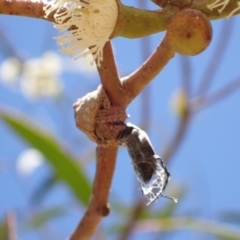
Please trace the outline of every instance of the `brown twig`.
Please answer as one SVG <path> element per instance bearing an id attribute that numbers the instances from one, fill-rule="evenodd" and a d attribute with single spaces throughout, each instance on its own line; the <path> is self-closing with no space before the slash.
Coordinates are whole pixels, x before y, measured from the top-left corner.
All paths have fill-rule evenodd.
<path id="1" fill-rule="evenodd" d="M 219 40 L 211 59 L 204 73 L 201 81 L 199 86 L 197 90 L 197 95 L 200 95 L 206 92 L 210 86 L 213 80 L 214 76 L 217 71 L 218 66 L 219 67 L 224 55 L 227 51 L 228 43 L 230 39 L 232 31 L 232 24 L 231 20 L 229 21 L 225 21 L 221 31 Z"/>
<path id="2" fill-rule="evenodd" d="M 109 99 L 112 106 L 119 105 L 126 108 L 133 98 L 135 98 L 146 85 L 154 78 L 173 56 L 174 54 L 165 38 L 153 54 L 142 67 L 137 70 L 131 77 L 124 80 L 124 84 L 119 78 L 113 54 L 110 42 L 106 42 L 103 52 L 104 57 L 100 67 L 98 69 L 102 85 Z M 102 209 L 107 209 L 107 202 L 111 180 L 113 175 L 117 151 L 117 147 L 111 147 L 105 148 L 99 147 L 98 161 L 94 185 L 92 198 L 84 216 L 74 232 L 70 240 L 76 240 L 89 239 L 94 234 L 99 223 L 103 216 Z M 108 168 L 108 171 L 103 171 L 103 168 Z M 143 79 L 139 82 L 138 78 Z"/>
<path id="3" fill-rule="evenodd" d="M 91 238 L 94 234 L 101 219 L 109 213 L 108 197 L 112 179 L 115 167 L 117 152 L 118 147 L 102 147 L 98 146 L 97 155 L 97 166 L 93 188 L 92 198 L 91 199 L 87 209 L 83 217 L 70 239 L 71 240 L 86 240 Z M 98 69 L 102 85 L 109 99 L 112 106 L 116 105 L 120 105 L 126 108 L 128 101 L 129 103 L 128 96 L 124 91 L 121 84 L 117 70 L 112 49 L 110 42 L 107 42 L 104 47 L 103 52 L 104 57 L 100 67 Z"/>
<path id="4" fill-rule="evenodd" d="M 45 5 L 44 3 L 40 1 L 38 2 L 32 2 L 28 0 L 20 0 L 22 1 L 16 0 L 7 1 L 5 0 L 0 0 L 0 14 L 13 15 L 20 16 L 24 16 L 28 17 L 41 19 L 46 20 L 52 22 L 54 22 L 54 17 L 53 19 L 54 12 L 53 12 L 47 17 L 45 17 L 45 13 L 43 9 L 43 8 Z"/>
<path id="5" fill-rule="evenodd" d="M 124 90 L 122 86 L 122 82 L 120 80 L 117 69 L 110 41 L 108 41 L 105 45 L 103 49 L 103 60 L 100 67 L 98 67 L 98 70 L 100 77 L 102 85 L 112 105 L 122 105 L 126 107 L 129 102 L 129 100 L 128 96 Z"/>
<path id="6" fill-rule="evenodd" d="M 209 94 L 209 96 L 205 96 L 207 95 L 197 97 L 191 100 L 189 104 L 190 106 L 190 110 L 191 112 L 195 112 L 202 108 L 207 107 L 213 104 L 218 102 L 224 98 L 228 97 L 229 95 L 235 91 L 240 89 L 240 78 L 237 79 L 229 83 L 221 89 L 212 94 Z"/>
<path id="7" fill-rule="evenodd" d="M 183 57 L 182 55 L 181 60 L 182 68 L 182 87 L 186 96 L 186 102 L 179 123 L 177 130 L 172 140 L 165 149 L 163 156 L 164 162 L 169 162 L 177 151 L 177 150 L 187 131 L 189 124 L 191 116 L 189 109 L 188 99 L 191 94 L 191 86 L 192 76 L 191 74 L 192 70 L 189 59 L 188 57 Z"/>
<path id="8" fill-rule="evenodd" d="M 144 11 L 140 9 L 136 9 L 132 7 L 122 5 L 122 8 L 127 8 L 119 16 L 119 21 L 117 27 L 113 33 L 114 36 L 121 36 L 133 38 L 137 38 L 149 35 L 158 32 L 165 31 L 166 29 L 169 18 L 177 12 L 175 5 L 170 3 L 165 9 L 152 11 Z M 54 11 L 46 17 L 43 8 L 46 5 L 40 1 L 18 0 L 13 0 L 9 1 L 5 0 L 0 0 L 0 14 L 12 15 L 19 16 L 23 16 L 40 19 L 46 20 L 51 22 L 55 22 L 54 17 Z M 199 10 L 206 14 L 207 17 L 212 20 L 223 18 L 229 16 L 230 13 L 236 9 L 238 0 L 231 0 L 228 5 L 223 11 L 219 12 L 217 7 L 211 10 L 206 6 L 216 0 L 195 0 L 190 3 L 192 3 L 191 8 Z M 149 33 L 144 35 L 140 34 L 139 36 L 140 29 L 142 32 L 141 24 L 139 25 L 138 21 L 132 21 L 132 15 L 135 19 L 141 15 L 141 22 L 146 22 L 150 28 L 149 21 L 154 15 L 153 23 L 152 25 L 154 29 Z M 122 28 L 125 30 L 122 32 L 118 32 L 114 34 L 117 28 Z M 130 24 L 133 26 L 129 28 L 125 26 Z M 239 10 L 233 14 L 235 15 L 239 14 Z M 155 24 L 157 24 L 158 28 L 154 27 Z M 122 23 L 125 18 L 125 22 L 123 25 Z M 64 8 L 61 10 L 64 12 Z M 133 31 L 136 34 L 132 34 Z"/>
<path id="9" fill-rule="evenodd" d="M 146 206 L 142 198 L 135 198 L 133 203 L 132 206 L 132 211 L 129 216 L 125 224 L 125 226 L 120 235 L 119 240 L 124 240 L 128 239 L 132 231 L 133 227 L 135 223 L 139 218 L 143 210 Z M 150 121 L 149 121 L 151 113 L 151 103 L 150 105 L 151 90 L 150 86 L 148 86 L 142 91 L 141 100 L 141 118 L 142 122 L 141 125 L 143 129 L 147 132 L 149 129 L 150 125 Z M 142 61 L 144 61 L 150 54 L 150 39 L 151 38 L 147 37 L 141 39 L 140 44 L 141 44 L 140 49 L 142 57 Z M 141 9 L 146 9 L 148 4 L 144 1 L 139 0 L 139 5 Z"/>
<path id="10" fill-rule="evenodd" d="M 174 52 L 169 44 L 169 43 L 166 37 L 164 37 L 164 38 L 152 55 L 143 63 L 143 65 L 130 75 L 124 78 L 123 79 L 123 83 L 124 87 L 131 97 L 131 99 L 133 99 L 148 85 L 150 81 L 156 77 L 159 73 L 173 57 L 174 56 Z"/>
<path id="11" fill-rule="evenodd" d="M 132 230 L 134 227 L 136 222 L 139 218 L 140 215 L 145 206 L 145 204 L 142 200 L 142 199 L 137 202 L 136 202 L 134 207 L 131 213 L 130 214 L 129 218 L 126 225 L 125 226 L 119 238 L 119 240 L 125 240 L 129 239 L 130 233 L 131 235 Z"/>
<path id="12" fill-rule="evenodd" d="M 185 113 L 182 117 L 179 123 L 179 125 L 175 135 L 174 136 L 173 140 L 171 141 L 165 149 L 164 153 L 163 154 L 163 158 L 166 163 L 170 161 L 171 158 L 172 160 L 173 155 L 177 152 L 177 148 L 178 148 L 182 140 L 186 133 L 187 128 L 189 125 L 189 121 L 191 116 L 188 109 L 186 109 Z"/>
<path id="13" fill-rule="evenodd" d="M 182 86 L 184 90 L 187 97 L 188 98 L 191 92 L 192 73 L 192 69 L 190 59 L 190 57 L 188 56 L 179 55 L 180 59 L 181 68 L 182 72 L 181 76 L 182 80 Z"/>
<path id="14" fill-rule="evenodd" d="M 142 91 L 141 96 L 141 127 L 145 130 L 147 133 L 150 127 L 150 123 L 149 119 L 151 119 L 151 85 L 149 85 Z M 140 42 L 141 45 L 140 48 L 142 52 L 142 56 L 141 58 L 143 62 L 146 58 L 147 59 L 151 52 L 150 49 L 150 37 L 145 37 L 147 38 L 142 38 Z M 140 6 L 142 9 L 146 9 L 147 8 L 146 4 L 147 6 L 146 2 L 140 0 Z"/>
<path id="15" fill-rule="evenodd" d="M 8 232 L 8 240 L 17 240 L 18 238 L 17 239 L 16 223 L 16 217 L 14 212 L 8 212 L 7 214 L 6 221 Z"/>
<path id="16" fill-rule="evenodd" d="M 102 218 L 108 215 L 110 210 L 108 203 L 108 197 L 114 170 L 115 168 L 115 164 L 117 153 L 117 147 L 97 147 L 97 165 L 95 177 L 93 185 L 93 194 L 87 209 L 82 219 L 79 224 L 70 238 L 70 240 L 89 240 L 94 234 L 98 225 Z"/>

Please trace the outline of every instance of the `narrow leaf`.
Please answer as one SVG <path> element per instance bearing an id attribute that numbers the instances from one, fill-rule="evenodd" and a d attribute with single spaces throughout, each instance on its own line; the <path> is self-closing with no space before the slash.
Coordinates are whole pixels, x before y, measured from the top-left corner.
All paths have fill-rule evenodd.
<path id="1" fill-rule="evenodd" d="M 7 110 L 0 108 L 0 118 L 13 130 L 22 138 L 31 145 L 35 148 L 39 150 L 45 157 L 52 166 L 55 172 L 58 179 L 64 181 L 71 189 L 77 198 L 81 202 L 85 205 L 87 205 L 91 192 L 91 188 L 89 183 L 85 175 L 77 163 L 76 159 L 74 159 L 67 153 L 63 149 L 53 136 L 43 129 L 43 127 L 36 124 L 29 118 L 20 113 L 15 112 Z"/>

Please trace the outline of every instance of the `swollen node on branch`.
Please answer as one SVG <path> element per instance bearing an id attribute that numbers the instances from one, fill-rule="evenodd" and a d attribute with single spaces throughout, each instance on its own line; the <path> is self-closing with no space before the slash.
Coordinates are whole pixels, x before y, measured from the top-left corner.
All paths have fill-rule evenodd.
<path id="1" fill-rule="evenodd" d="M 201 12 L 197 10 L 191 9 L 186 9 L 177 13 L 170 21 L 167 28 L 167 38 L 174 51 L 180 54 L 187 55 L 196 55 L 200 53 L 207 48 L 211 41 L 212 37 L 212 27 L 210 22 L 208 18 Z"/>
<path id="2" fill-rule="evenodd" d="M 102 146 L 119 146 L 118 138 L 119 132 L 126 128 L 124 123 L 127 117 L 128 117 L 125 111 L 125 108 L 120 106 L 112 106 L 108 97 L 101 85 L 94 91 L 89 93 L 83 97 L 77 100 L 73 107 L 74 107 L 74 112 L 76 124 L 78 128 L 82 131 L 93 141 Z"/>

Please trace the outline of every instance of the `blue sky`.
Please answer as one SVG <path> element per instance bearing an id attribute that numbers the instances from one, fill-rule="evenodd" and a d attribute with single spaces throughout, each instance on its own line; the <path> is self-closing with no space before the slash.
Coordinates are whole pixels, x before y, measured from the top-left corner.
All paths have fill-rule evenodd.
<path id="1" fill-rule="evenodd" d="M 240 194 L 239 187 L 240 165 L 240 149 L 239 145 L 240 137 L 240 91 L 236 90 L 228 97 L 211 106 L 205 108 L 195 113 L 191 121 L 184 139 L 168 166 L 171 176 L 171 180 L 165 194 L 172 195 L 171 189 L 177 188 L 182 189 L 187 187 L 187 195 L 179 201 L 176 216 L 191 215 L 208 219 L 220 220 L 220 214 L 225 211 L 233 211 L 240 214 Z M 20 91 L 10 89 L 0 81 L 0 103 L 22 111 L 46 126 L 52 132 L 69 143 L 74 154 L 82 156 L 90 156 L 95 145 L 76 129 L 72 115 L 72 105 L 76 99 L 95 89 L 99 82 L 97 75 L 86 76 L 86 74 L 66 71 L 62 73 L 61 78 L 63 82 L 65 91 L 65 96 L 59 103 L 47 98 L 34 101 L 27 100 Z M 22 178 L 16 170 L 16 162 L 21 152 L 29 147 L 17 137 L 0 121 L 0 201 L 1 205 L 0 212 L 1 219 L 8 210 L 15 210 L 19 213 L 24 213 L 29 203 L 29 199 L 35 188 L 48 176 L 50 169 L 45 165 L 37 169 L 33 175 Z M 148 132 L 158 155 L 162 155 L 165 147 L 171 140 L 178 126 L 178 119 L 171 106 L 171 99 L 181 87 L 181 77 L 182 57 L 177 54 L 161 73 L 148 87 L 151 94 L 150 100 L 151 102 Z M 27 18 L 7 16 L 1 16 L 0 23 L 0 30 L 7 38 L 11 45 L 24 59 L 40 57 L 44 52 L 49 50 L 58 52 L 58 47 L 52 37 L 59 35 L 49 22 Z M 226 52 L 215 74 L 214 79 L 208 92 L 210 94 L 236 78 L 240 78 L 239 63 L 240 46 L 239 17 L 235 17 L 228 20 L 228 27 L 232 26 L 230 41 L 225 47 Z M 110 202 L 121 198 L 121 202 L 131 204 L 138 191 L 138 187 L 130 159 L 125 149 L 121 148 L 113 181 Z M 141 46 L 139 39 L 133 40 L 118 38 L 112 41 L 120 75 L 125 76 L 137 68 L 142 63 Z M 222 27 L 226 20 L 212 21 L 214 34 L 212 42 L 208 49 L 201 54 L 190 58 L 190 62 L 192 75 L 191 80 L 191 97 L 195 97 L 196 90 L 213 55 L 219 42 L 223 38 Z M 63 205 L 69 202 L 76 204 L 66 188 L 59 185 L 54 188 L 44 201 L 41 206 L 47 207 L 57 205 Z M 78 221 L 79 215 L 72 207 L 67 216 L 57 220 L 57 226 L 67 226 L 60 231 L 63 240 L 72 230 Z M 142 125 L 141 115 L 147 110 L 141 108 L 141 95 L 127 108 L 130 115 L 129 121 L 137 125 Z M 162 33 L 150 37 L 150 50 L 153 51 L 163 37 Z M 171 239 L 194 239 L 203 236 L 197 233 L 187 234 L 173 235 Z M 11 54 L 4 46 L 2 39 L 0 48 L 1 52 L 0 59 L 2 61 Z M 42 239 L 41 235 L 33 233 L 21 236 L 23 240 Z M 167 199 L 160 199 L 150 207 L 159 210 L 166 203 Z M 90 161 L 87 166 L 89 177 L 93 176 L 95 165 L 94 161 Z M 111 224 L 111 217 L 103 221 L 104 226 Z M 29 217 L 36 208 L 24 214 Z M 135 235 L 134 239 L 145 239 L 138 235 Z M 135 1 L 130 1 L 130 5 L 136 5 Z M 82 213 L 82 209 L 78 205 L 77 209 Z M 204 235 L 205 239 L 212 239 L 211 237 Z M 54 229 L 54 226 L 50 225 L 49 229 Z"/>

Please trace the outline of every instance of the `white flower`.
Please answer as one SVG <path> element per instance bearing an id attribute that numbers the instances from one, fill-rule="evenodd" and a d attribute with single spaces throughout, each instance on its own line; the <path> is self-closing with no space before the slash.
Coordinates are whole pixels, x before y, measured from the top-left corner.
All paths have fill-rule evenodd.
<path id="1" fill-rule="evenodd" d="M 61 60 L 58 55 L 52 52 L 46 52 L 41 58 L 31 59 L 24 63 L 22 77 L 20 81 L 20 86 L 22 91 L 25 96 L 31 99 L 37 98 L 43 96 L 58 96 L 62 91 L 62 85 L 60 80 L 58 76 L 61 71 L 62 65 Z"/>
<path id="2" fill-rule="evenodd" d="M 18 156 L 16 167 L 19 174 L 27 176 L 27 175 L 31 175 L 39 166 L 43 164 L 44 160 L 42 153 L 35 149 L 28 149 L 24 151 Z"/>
<path id="3" fill-rule="evenodd" d="M 217 0 L 213 3 L 208 5 L 208 8 L 212 10 L 215 8 L 217 8 L 221 7 L 218 11 L 221 13 L 223 11 L 230 1 L 231 0 Z M 238 2 L 238 7 L 233 10 L 228 16 L 229 19 L 234 13 L 235 13 L 240 10 L 240 2 Z"/>
<path id="4" fill-rule="evenodd" d="M 109 41 L 110 37 L 114 30 L 117 21 L 118 13 L 117 0 L 53 0 L 48 3 L 44 9 L 47 16 L 53 12 L 55 12 L 54 17 L 56 22 L 55 27 L 63 34 L 56 38 L 58 43 L 62 48 L 62 53 L 66 53 L 77 58 L 91 53 L 99 66 L 103 57 L 102 50 L 106 42 Z M 83 53 L 87 48 L 89 50 Z"/>
<path id="5" fill-rule="evenodd" d="M 11 58 L 8 58 L 1 64 L 0 69 L 0 80 L 1 80 L 5 83 L 11 86 L 12 86 L 16 83 L 19 76 L 21 72 L 21 63 L 18 59 L 14 57 L 9 57 Z"/>

